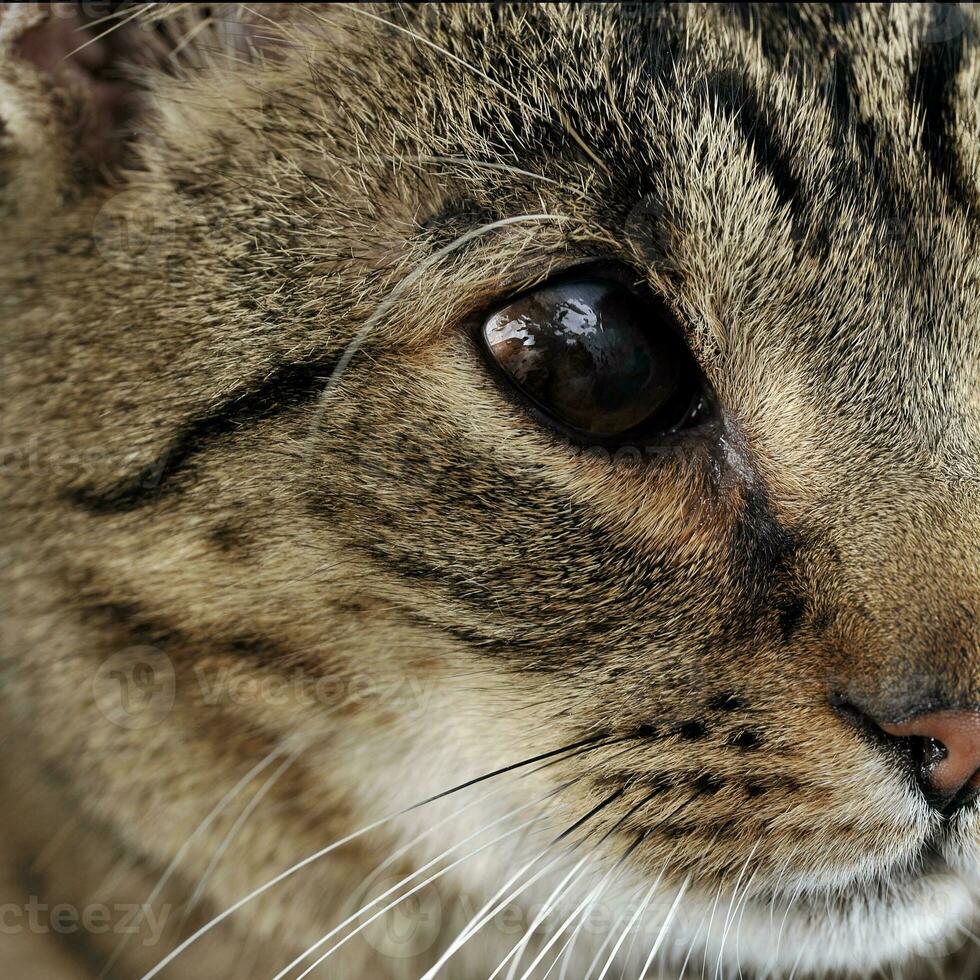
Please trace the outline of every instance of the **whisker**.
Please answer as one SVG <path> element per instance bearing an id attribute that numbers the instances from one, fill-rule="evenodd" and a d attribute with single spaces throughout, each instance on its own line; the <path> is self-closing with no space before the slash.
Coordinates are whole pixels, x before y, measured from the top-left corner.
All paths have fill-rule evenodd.
<path id="1" fill-rule="evenodd" d="M 538 173 L 503 163 L 478 160 L 469 158 L 433 156 L 420 156 L 418 160 L 442 163 L 463 164 L 483 169 L 498 170 L 518 176 L 528 177 L 532 179 L 558 186 L 571 191 L 576 190 L 570 185 Z"/>
<path id="2" fill-rule="evenodd" d="M 592 959 L 583 974 L 585 980 L 592 977 L 593 971 L 602 959 L 603 955 L 615 936 L 621 932 L 620 927 L 627 917 L 627 912 L 625 909 L 616 919 L 612 924 L 605 938 L 596 951 Z"/>
<path id="3" fill-rule="evenodd" d="M 686 973 L 688 964 L 692 957 L 695 950 L 695 945 L 697 940 L 701 933 L 701 929 L 705 926 L 705 922 L 703 918 L 694 937 L 689 940 L 688 949 L 678 975 L 678 980 L 682 980 Z"/>
<path id="4" fill-rule="evenodd" d="M 787 903 L 780 925 L 776 941 L 776 950 L 775 955 L 777 958 L 780 951 L 784 932 L 788 918 L 799 897 L 798 894 L 792 896 Z"/>
<path id="5" fill-rule="evenodd" d="M 112 33 L 119 30 L 127 24 L 153 8 L 154 3 L 148 3 L 143 7 L 137 9 L 127 16 L 119 20 L 104 31 L 90 38 L 63 57 L 63 60 L 68 60 L 90 45 L 98 41 Z"/>
<path id="6" fill-rule="evenodd" d="M 736 901 L 738 897 L 740 884 L 745 873 L 761 842 L 760 837 L 753 846 L 743 865 L 732 891 L 732 897 L 726 918 L 715 968 L 715 980 L 720 980 L 722 959 L 729 931 L 734 917 L 733 913 L 736 908 Z M 755 877 L 756 873 L 754 871 L 746 886 L 746 893 Z"/>
<path id="7" fill-rule="evenodd" d="M 807 948 L 807 942 L 802 942 L 792 969 L 787 980 L 794 980 L 795 977 L 800 964 L 802 960 L 803 955 Z"/>
<path id="8" fill-rule="evenodd" d="M 619 871 L 631 855 L 647 836 L 645 831 L 634 842 L 625 853 L 607 872 L 596 887 L 585 898 L 567 918 L 539 952 L 520 980 L 527 980 L 548 951 L 567 929 L 583 910 L 587 910 L 601 894 L 609 882 L 614 873 Z M 644 801 L 648 802 L 652 795 Z"/>
<path id="9" fill-rule="evenodd" d="M 622 969 L 619 976 L 619 980 L 626 980 L 627 971 L 630 963 L 633 961 L 633 952 L 641 931 L 639 927 L 633 931 L 629 945 L 622 959 Z M 666 858 L 664 864 L 658 877 L 651 887 L 650 896 L 651 898 L 654 891 L 660 884 L 673 857 L 677 849 L 676 847 Z M 643 901 L 645 908 L 649 903 L 649 897 Z"/>
<path id="10" fill-rule="evenodd" d="M 359 329 L 338 360 L 326 381 L 311 422 L 306 442 L 311 443 L 321 423 L 332 390 L 345 372 L 356 352 L 405 291 L 419 280 L 429 269 L 443 258 L 473 240 L 496 229 L 523 222 L 536 222 L 568 220 L 568 216 L 543 213 L 509 217 L 485 224 L 462 234 L 453 241 L 431 253 L 395 285 L 379 304 L 375 310 Z"/>
<path id="11" fill-rule="evenodd" d="M 543 976 L 540 980 L 547 980 L 558 964 L 562 959 L 565 952 L 571 943 L 572 937 L 570 936 L 562 945 Z"/>
<path id="12" fill-rule="evenodd" d="M 617 791 L 576 821 L 572 825 L 546 845 L 539 854 L 520 868 L 484 905 L 461 931 L 459 936 L 424 975 L 422 980 L 430 980 L 457 951 L 507 904 L 512 901 L 538 880 L 565 855 L 572 852 L 578 844 L 555 858 L 517 890 L 506 897 L 491 911 L 487 911 L 522 875 L 558 843 L 572 834 L 619 796 L 622 791 Z"/>
<path id="13" fill-rule="evenodd" d="M 501 795 L 504 790 L 494 790 L 481 796 L 430 825 L 423 831 L 397 849 L 391 854 L 367 876 L 365 887 L 369 887 L 371 882 L 378 879 L 384 872 L 424 839 L 432 834 L 447 823 L 454 820 L 467 811 L 493 797 Z M 540 770 L 532 769 L 526 774 L 521 774 L 520 778 Z"/>
<path id="14" fill-rule="evenodd" d="M 592 855 L 587 854 L 582 857 L 565 876 L 551 893 L 524 935 L 500 963 L 487 980 L 493 980 L 509 961 L 513 961 L 506 980 L 511 980 L 523 955 L 524 950 L 538 925 L 546 918 L 556 903 L 556 899 L 563 893 L 567 885 L 577 874 L 583 866 L 592 859 Z M 512 901 L 518 895 L 508 896 L 508 901 Z"/>
<path id="15" fill-rule="evenodd" d="M 596 748 L 603 747 L 603 735 L 597 735 L 557 749 L 546 752 L 468 780 L 394 813 L 381 818 L 339 839 L 301 860 L 262 885 L 256 888 L 207 922 L 183 941 L 139 979 L 150 980 L 164 969 L 189 947 L 239 910 L 289 877 L 337 849 L 415 810 L 482 782 L 548 759 L 559 761 L 562 755 L 591 744 Z"/>
<path id="16" fill-rule="evenodd" d="M 689 887 L 691 879 L 689 875 L 684 881 L 679 889 L 659 931 L 656 939 L 652 946 L 639 976 L 638 980 L 644 980 L 668 932 L 669 927 L 680 906 L 681 902 Z"/>
<path id="17" fill-rule="evenodd" d="M 798 840 L 790 852 L 786 859 L 780 862 L 779 872 L 777 876 L 775 884 L 771 887 L 770 912 L 770 929 L 775 928 L 774 918 L 775 910 L 775 903 L 781 887 L 783 878 L 799 850 L 801 844 Z"/>
<path id="18" fill-rule="evenodd" d="M 580 915 L 579 920 L 568 941 L 563 948 L 563 961 L 558 980 L 563 980 L 572 962 L 572 952 L 575 947 L 595 904 L 611 881 L 604 885 L 598 892 L 590 897 L 587 905 Z M 583 974 L 583 978 L 587 978 L 599 960 L 620 922 L 626 917 L 623 913 L 613 925 L 612 929 L 598 949 L 596 954 Z M 612 880 L 618 880 L 618 874 Z"/>
<path id="19" fill-rule="evenodd" d="M 301 750 L 297 749 L 288 756 L 256 792 L 243 809 L 214 853 L 208 865 L 197 884 L 184 910 L 183 921 L 187 919 L 200 900 L 209 881 L 227 849 L 236 838 L 251 815 L 275 784 L 297 759 Z"/>
<path id="20" fill-rule="evenodd" d="M 573 932 L 569 940 L 565 945 L 561 954 L 564 958 L 559 975 L 559 980 L 564 980 L 571 962 L 571 955 L 591 907 L 591 903 L 583 916 L 582 920 Z M 683 799 L 672 809 L 660 814 L 661 820 L 673 816 L 682 811 L 691 803 L 692 799 Z M 646 803 L 657 794 L 652 794 L 643 802 Z M 673 854 L 668 855 L 668 861 Z"/>
<path id="21" fill-rule="evenodd" d="M 557 856 L 542 869 L 488 912 L 491 907 L 522 875 L 548 852 L 553 846 L 569 836 L 616 799 L 625 791 L 621 788 L 597 805 L 546 846 L 541 853 L 519 869 L 484 905 L 471 919 L 457 937 L 432 968 L 424 974 L 421 980 L 431 980 L 450 957 L 502 909 L 548 872 L 555 864 L 574 851 L 584 842 L 584 838 Z M 616 823 L 596 844 L 601 845 L 636 808 L 634 808 Z M 513 949 L 500 966 L 514 953 Z"/>
<path id="22" fill-rule="evenodd" d="M 641 925 L 634 929 L 631 936 L 630 941 L 622 957 L 622 967 L 619 974 L 618 980 L 626 980 L 629 965 L 633 960 L 635 948 L 643 927 Z"/>
<path id="23" fill-rule="evenodd" d="M 432 882 L 443 876 L 468 859 L 497 844 L 544 818 L 545 814 L 539 814 L 454 861 L 375 913 L 359 926 L 325 952 L 305 970 L 297 976 L 296 980 L 303 980 L 329 957 L 334 952 L 378 918 Z M 274 980 L 281 980 L 287 970 L 274 977 Z M 552 791 L 545 799 L 557 794 Z M 308 954 L 304 953 L 301 958 L 305 959 Z M 568 783 L 560 789 L 567 788 Z"/>
<path id="24" fill-rule="evenodd" d="M 604 980 L 616 957 L 627 937 L 631 932 L 650 902 L 654 893 L 662 880 L 666 867 L 666 862 L 664 868 L 656 880 L 650 887 L 623 931 L 620 937 L 613 947 L 597 979 Z"/>
<path id="25" fill-rule="evenodd" d="M 197 826 L 177 851 L 140 908 L 134 923 L 137 927 L 142 924 L 146 909 L 154 904 L 169 882 L 193 844 L 214 822 L 249 784 L 279 757 L 284 753 L 285 749 L 280 743 L 241 778 L 218 802 Z M 99 975 L 97 980 L 105 980 L 119 958 L 125 950 L 133 933 L 129 931 L 117 945 Z"/>
<path id="26" fill-rule="evenodd" d="M 487 793 L 470 802 L 430 825 L 422 832 L 404 844 L 395 851 L 368 875 L 367 882 L 375 881 L 389 867 L 420 842 L 447 823 L 457 818 L 463 813 L 493 797 L 501 795 L 505 790 L 497 789 Z M 546 762 L 523 773 L 519 774 L 518 778 L 522 779 L 540 772 L 554 763 Z M 576 750 L 563 757 L 562 761 L 566 761 L 591 750 L 592 746 L 588 746 Z M 616 744 L 613 742 L 605 744 Z"/>
<path id="27" fill-rule="evenodd" d="M 714 901 L 712 904 L 710 916 L 708 917 L 705 932 L 705 946 L 702 961 L 702 968 L 701 972 L 702 980 L 706 978 L 708 951 L 708 943 L 715 916 L 716 915 L 724 886 L 724 879 L 722 878 L 716 893 Z"/>
<path id="28" fill-rule="evenodd" d="M 575 779 L 535 800 L 530 801 L 499 817 L 450 847 L 398 882 L 382 894 L 360 908 L 323 936 L 298 956 L 272 979 L 280 980 L 347 926 L 354 922 L 366 912 L 452 853 L 482 834 L 518 813 L 556 796 L 579 779 Z M 427 879 L 423 885 L 441 876 L 463 861 L 484 849 L 484 845 L 454 862 L 434 876 Z M 324 954 L 324 958 L 372 922 L 377 916 L 372 917 Z M 380 915 L 394 907 L 412 894 L 414 890 L 401 896 L 393 903 L 381 910 Z M 529 821 L 520 826 L 525 828 L 535 821 Z M 314 962 L 314 967 L 323 960 Z"/>
<path id="29" fill-rule="evenodd" d="M 565 955 L 575 936 L 573 935 L 568 938 L 552 961 L 548 969 L 541 980 L 546 980 Z M 568 960 L 563 961 L 562 972 L 564 973 L 567 968 Z M 624 963 L 623 971 L 620 978 L 622 980 L 625 976 L 627 963 Z M 653 887 L 657 886 L 662 878 L 663 872 L 662 871 Z M 665 868 L 669 862 L 669 856 L 663 868 Z"/>
<path id="30" fill-rule="evenodd" d="M 524 873 L 541 859 L 555 845 L 553 840 L 547 845 L 533 858 L 519 868 L 483 906 L 463 929 L 458 937 L 440 957 L 438 961 L 423 976 L 420 980 L 431 980 L 448 960 L 474 935 L 503 908 L 526 890 L 551 869 L 565 854 L 557 856 L 523 885 L 500 902 L 488 914 L 487 911 Z"/>
<path id="31" fill-rule="evenodd" d="M 594 858 L 596 850 L 622 825 L 623 821 L 637 811 L 635 807 L 619 820 L 598 840 L 590 853 L 585 855 L 565 877 L 548 897 L 537 916 L 521 939 L 500 963 L 487 980 L 493 980 L 508 961 L 515 956 L 505 980 L 513 980 L 534 930 L 551 914 L 557 904 L 552 900 L 562 895 L 570 878 L 578 872 L 582 865 Z M 604 807 L 623 794 L 624 790 L 619 789 L 600 805 Z M 569 853 L 584 843 L 584 839 L 570 849 Z"/>
<path id="32" fill-rule="evenodd" d="M 743 893 L 743 897 L 738 914 L 738 920 L 735 931 L 735 953 L 738 976 L 741 978 L 742 974 L 740 960 L 741 945 L 740 944 L 742 924 L 744 920 L 744 913 L 749 904 L 746 900 L 748 896 L 748 892 L 755 875 L 753 876 Z"/>

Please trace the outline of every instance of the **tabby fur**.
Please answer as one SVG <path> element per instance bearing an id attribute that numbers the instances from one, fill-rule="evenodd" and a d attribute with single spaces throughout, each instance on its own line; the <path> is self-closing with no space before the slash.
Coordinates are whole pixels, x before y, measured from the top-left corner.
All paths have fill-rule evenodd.
<path id="1" fill-rule="evenodd" d="M 82 931 L 56 939 L 81 974 L 140 977 L 198 928 L 309 854 L 396 814 L 265 891 L 184 949 L 159 976 L 269 977 L 383 889 L 460 844 L 425 875 L 487 844 L 409 900 L 412 939 L 399 943 L 376 922 L 331 954 L 320 975 L 373 980 L 421 977 L 477 911 L 531 859 L 557 862 L 509 906 L 444 964 L 440 977 L 490 976 L 567 873 L 588 858 L 526 946 L 519 977 L 583 900 L 601 925 L 577 933 L 562 977 L 598 976 L 642 897 L 650 895 L 607 975 L 637 977 L 673 905 L 674 912 L 648 977 L 902 976 L 969 976 L 980 814 L 972 805 L 948 822 L 928 808 L 897 765 L 834 710 L 835 692 L 898 703 L 911 681 L 966 705 L 980 702 L 980 44 L 973 10 L 933 5 L 479 5 L 157 8 L 92 44 L 127 91 L 125 114 L 100 74 L 71 76 L 29 57 L 23 40 L 73 9 L 8 7 L 0 16 L 3 632 L 4 828 L 15 890 L 79 908 L 120 899 L 171 911 L 161 934 Z M 471 331 L 487 308 L 559 271 L 596 258 L 629 268 L 675 312 L 719 403 L 718 425 L 688 445 L 614 453 L 576 448 L 532 419 L 485 368 Z M 497 770 L 508 770 L 404 813 L 408 807 Z M 129 716 L 123 697 L 144 698 L 146 711 Z M 531 974 L 542 976 L 572 927 Z"/>

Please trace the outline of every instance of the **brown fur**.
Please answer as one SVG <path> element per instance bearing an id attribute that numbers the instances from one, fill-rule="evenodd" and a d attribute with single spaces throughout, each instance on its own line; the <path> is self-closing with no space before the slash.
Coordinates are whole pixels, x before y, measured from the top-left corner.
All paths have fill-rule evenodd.
<path id="1" fill-rule="evenodd" d="M 78 164 L 88 145 L 61 109 L 73 91 L 32 68 L 16 41 L 34 27 L 9 10 L 0 21 L 3 208 L 4 685 L 11 785 L 30 816 L 12 814 L 21 860 L 54 867 L 54 900 L 89 903 L 118 865 L 124 894 L 149 891 L 186 840 L 192 842 L 166 892 L 174 928 L 152 947 L 129 942 L 117 975 L 136 978 L 206 919 L 325 844 L 462 781 L 590 737 L 591 750 L 499 777 L 406 815 L 302 870 L 193 946 L 164 976 L 269 976 L 355 908 L 366 876 L 398 846 L 491 789 L 495 794 L 411 849 L 392 869 L 406 874 L 506 812 L 556 789 L 536 834 L 512 837 L 439 880 L 444 925 L 430 946 L 402 959 L 359 937 L 328 962 L 333 977 L 418 977 L 508 875 L 602 799 L 620 793 L 585 826 L 596 863 L 590 887 L 644 834 L 606 897 L 612 921 L 664 871 L 650 915 L 655 927 L 689 878 L 681 928 L 665 946 L 664 977 L 719 962 L 788 978 L 801 947 L 800 971 L 920 967 L 909 921 L 929 920 L 921 941 L 931 955 L 972 915 L 952 871 L 921 877 L 920 851 L 942 828 L 896 765 L 835 712 L 832 698 L 899 705 L 911 687 L 967 705 L 980 701 L 980 307 L 977 218 L 980 55 L 973 20 L 947 21 L 930 8 L 529 7 L 258 8 L 233 39 L 207 28 L 174 59 L 143 58 L 134 83 L 145 95 L 129 155 L 106 182 Z M 500 393 L 466 330 L 492 302 L 593 256 L 627 265 L 677 313 L 722 409 L 711 433 L 673 452 L 615 458 L 567 446 Z M 106 716 L 108 658 L 121 671 L 138 662 L 174 681 L 175 703 L 148 727 L 123 728 Z M 193 830 L 238 779 L 279 745 L 291 762 L 238 830 L 186 924 L 178 913 L 267 769 L 196 839 Z M 446 976 L 488 975 L 520 935 L 490 926 L 447 965 Z M 935 47 L 959 58 L 944 116 L 908 92 L 935 67 Z M 976 868 L 977 816 L 973 808 L 959 816 L 941 845 L 965 881 Z M 606 933 L 576 943 L 572 976 L 583 976 Z M 102 964 L 119 937 L 89 937 L 89 961 Z M 71 813 L 74 828 L 46 848 L 52 814 Z M 194 11 L 173 12 L 171 40 L 196 26 Z M 932 955 L 926 964 L 958 977 L 964 967 Z M 530 817 L 532 808 L 493 827 L 492 837 Z M 791 952 L 775 950 L 782 915 Z"/>

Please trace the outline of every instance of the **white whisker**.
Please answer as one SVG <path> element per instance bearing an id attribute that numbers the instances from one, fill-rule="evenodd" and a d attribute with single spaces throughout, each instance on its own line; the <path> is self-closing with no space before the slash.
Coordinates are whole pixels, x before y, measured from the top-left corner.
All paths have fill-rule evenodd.
<path id="1" fill-rule="evenodd" d="M 515 872 L 484 904 L 462 929 L 457 937 L 443 953 L 437 961 L 423 976 L 420 980 L 431 980 L 448 960 L 474 935 L 509 903 L 518 897 L 548 872 L 556 864 L 580 845 L 581 841 L 567 848 L 516 890 L 507 894 L 512 886 L 517 881 L 555 845 L 582 826 L 620 794 L 616 792 L 578 820 L 566 831 L 553 840 L 534 857 Z M 506 893 L 506 898 L 500 899 Z"/>
<path id="2" fill-rule="evenodd" d="M 663 876 L 666 866 L 650 887 L 611 951 L 597 979 L 603 980 L 611 967 L 618 953 L 626 939 L 648 906 Z"/>
<path id="3" fill-rule="evenodd" d="M 242 908 L 298 872 L 343 846 L 413 811 L 478 783 L 549 758 L 558 761 L 562 756 L 596 740 L 587 740 L 539 755 L 519 763 L 505 767 L 464 782 L 374 821 L 320 849 L 297 862 L 262 885 L 257 887 L 207 922 L 183 941 L 139 979 L 148 980 L 156 976 L 188 948 Z"/>
<path id="4" fill-rule="evenodd" d="M 667 934 L 670 925 L 690 884 L 689 875 L 682 884 L 662 924 L 655 941 L 651 948 L 640 974 L 638 980 L 644 980 Z"/>
<path id="5" fill-rule="evenodd" d="M 605 886 L 590 899 L 587 906 L 582 913 L 577 924 L 564 948 L 564 959 L 558 980 L 563 980 L 572 960 L 571 954 L 594 906 L 607 886 Z M 596 954 L 585 972 L 583 977 L 588 977 L 593 967 L 597 964 L 613 933 L 611 932 L 600 946 Z M 614 931 L 625 916 L 621 916 L 613 926 Z"/>
<path id="6" fill-rule="evenodd" d="M 198 903 L 217 866 L 228 848 L 237 837 L 251 815 L 279 779 L 293 765 L 300 753 L 299 749 L 289 755 L 262 785 L 243 809 L 214 853 L 208 865 L 197 884 L 184 911 L 184 922 Z"/>
<path id="7" fill-rule="evenodd" d="M 564 791 L 577 780 L 573 780 L 542 796 L 522 805 L 496 819 L 450 847 L 404 878 L 348 917 L 324 935 L 275 975 L 274 980 L 281 980 L 343 929 L 354 922 L 366 912 L 411 881 L 424 873 L 447 856 L 465 845 L 488 830 L 530 807 L 540 804 Z M 456 860 L 436 875 L 426 879 L 423 885 L 439 877 L 463 861 L 484 849 L 487 845 L 481 847 Z M 346 942 L 377 917 L 377 914 L 325 953 L 323 959 Z M 413 889 L 380 911 L 379 915 L 400 903 L 417 889 Z M 541 819 L 541 815 L 519 826 L 523 828 Z M 510 832 L 495 842 L 510 836 Z M 313 965 L 323 962 L 321 957 Z"/>
<path id="8" fill-rule="evenodd" d="M 135 924 L 140 925 L 145 915 L 145 909 L 152 906 L 166 887 L 193 844 L 231 804 L 244 789 L 285 751 L 283 745 L 278 745 L 251 769 L 220 799 L 183 843 L 162 873 L 156 884 L 140 907 Z M 98 980 L 104 980 L 126 948 L 132 933 L 128 933 L 117 945 L 99 975 Z"/>
<path id="9" fill-rule="evenodd" d="M 736 903 L 739 893 L 739 889 L 742 879 L 750 864 L 761 841 L 761 837 L 753 846 L 744 863 L 733 888 L 731 900 L 723 929 L 722 937 L 716 962 L 715 975 L 716 980 L 720 980 L 724 950 L 729 932 L 734 916 L 734 912 L 737 908 Z M 746 887 L 746 894 L 748 889 L 755 877 L 755 873 L 752 874 Z"/>
<path id="10" fill-rule="evenodd" d="M 612 924 L 604 940 L 599 946 L 585 970 L 583 974 L 583 980 L 587 980 L 592 977 L 593 971 L 602 959 L 603 955 L 615 936 L 623 933 L 621 927 L 627 916 L 625 909 L 616 919 Z"/>
<path id="11" fill-rule="evenodd" d="M 715 917 L 724 887 L 724 877 L 722 877 L 711 908 L 710 916 L 708 917 L 705 932 L 705 946 L 702 961 L 702 980 L 704 980 L 707 971 L 708 949 L 711 932 Z"/>
<path id="12" fill-rule="evenodd" d="M 564 921 L 540 951 L 522 976 L 521 980 L 527 980 L 548 951 L 575 920 L 585 911 L 586 917 L 594 902 L 598 899 L 609 883 L 615 873 L 619 872 L 625 862 L 642 840 L 640 837 L 626 852 L 606 873 L 600 881 Z M 581 928 L 582 922 L 576 928 L 576 932 Z"/>
<path id="13" fill-rule="evenodd" d="M 310 966 L 297 976 L 296 980 L 303 980 L 337 950 L 377 919 L 412 895 L 449 872 L 465 861 L 521 831 L 534 823 L 543 819 L 545 815 L 539 814 L 515 828 L 475 849 L 452 862 L 446 867 L 423 881 L 372 915 L 363 923 L 335 944 L 313 962 Z M 287 971 L 283 971 L 273 980 L 281 980 Z M 305 952 L 300 959 L 305 959 L 309 952 Z"/>
<path id="14" fill-rule="evenodd" d="M 568 885 L 591 858 L 588 854 L 582 857 L 562 879 L 549 895 L 538 913 L 525 933 L 495 969 L 487 980 L 493 980 L 509 961 L 513 961 L 505 980 L 512 980 L 515 974 L 524 951 L 537 927 L 550 913 L 557 901 Z"/>
<path id="15" fill-rule="evenodd" d="M 498 789 L 485 794 L 470 802 L 433 823 L 420 833 L 395 850 L 367 876 L 366 883 L 377 879 L 390 867 L 427 837 L 431 835 L 445 824 L 457 819 L 464 813 L 493 797 L 500 795 L 507 790 Z M 522 773 L 520 779 L 531 773 Z M 538 770 L 531 770 L 532 773 Z"/>
<path id="16" fill-rule="evenodd" d="M 735 954 L 738 976 L 742 977 L 741 964 L 741 947 L 740 943 L 741 935 L 741 929 L 744 918 L 745 911 L 748 906 L 748 899 L 749 889 L 754 879 L 754 874 L 743 893 L 743 896 L 738 913 L 738 919 L 735 930 Z"/>
<path id="17" fill-rule="evenodd" d="M 431 253 L 397 284 L 378 305 L 374 312 L 359 329 L 338 360 L 330 374 L 322 391 L 310 425 L 307 441 L 311 443 L 321 423 L 330 395 L 349 365 L 355 354 L 383 318 L 391 309 L 403 293 L 420 279 L 429 269 L 443 258 L 471 241 L 497 229 L 524 222 L 536 222 L 568 220 L 568 216 L 540 213 L 509 217 L 486 224 L 462 234 L 453 241 Z"/>
<path id="18" fill-rule="evenodd" d="M 463 929 L 458 936 L 433 966 L 423 976 L 420 980 L 431 980 L 448 960 L 477 932 L 503 908 L 526 890 L 551 869 L 565 854 L 557 856 L 520 888 L 498 903 L 492 911 L 488 911 L 526 871 L 539 861 L 551 848 L 556 842 L 552 841 L 537 855 L 521 867 L 508 880 L 483 906 Z"/>
<path id="19" fill-rule="evenodd" d="M 794 980 L 796 974 L 805 952 L 807 948 L 807 942 L 802 942 L 792 969 L 787 980 Z"/>

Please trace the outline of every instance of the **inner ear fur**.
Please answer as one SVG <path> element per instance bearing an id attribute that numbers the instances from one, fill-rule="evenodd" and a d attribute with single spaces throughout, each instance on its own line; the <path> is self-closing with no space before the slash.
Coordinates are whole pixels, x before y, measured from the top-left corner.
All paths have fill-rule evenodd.
<path id="1" fill-rule="evenodd" d="M 143 100 L 138 69 L 160 58 L 161 44 L 151 24 L 121 23 L 124 17 L 105 4 L 0 4 L 0 176 L 14 202 L 22 205 L 41 195 L 60 196 L 72 186 L 107 179 L 124 162 Z M 104 14 L 95 19 L 94 6 Z"/>

